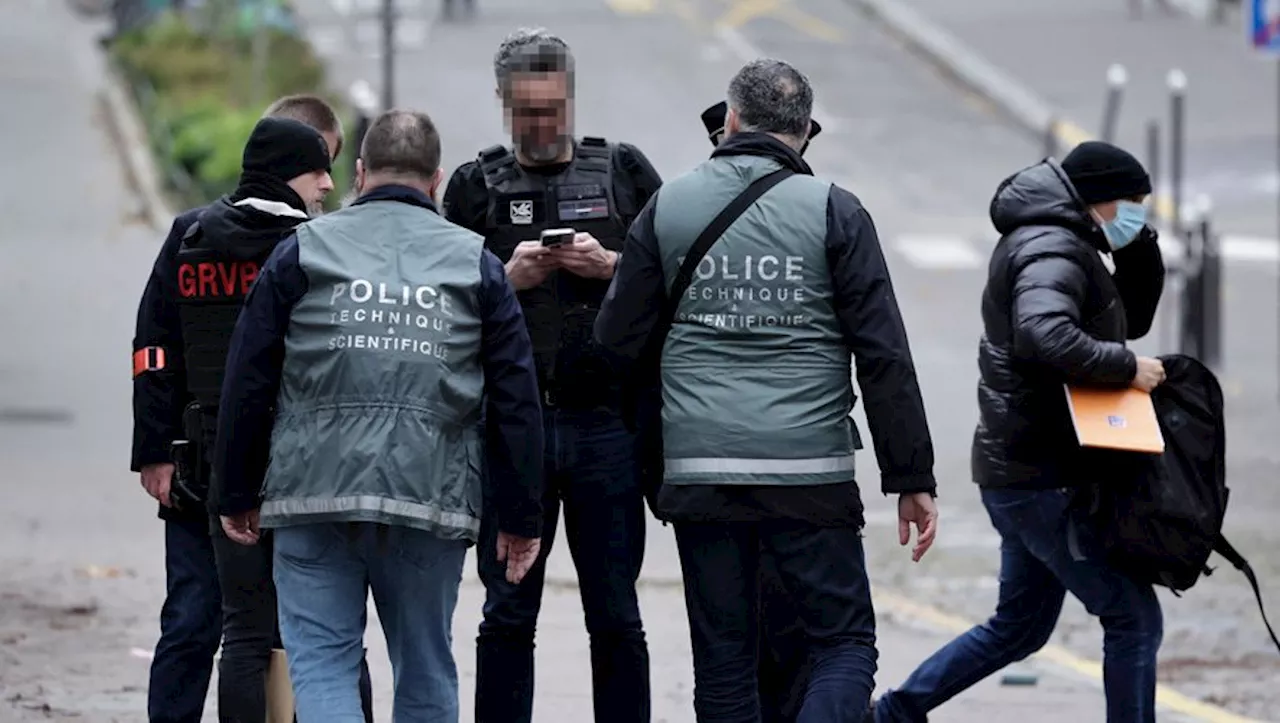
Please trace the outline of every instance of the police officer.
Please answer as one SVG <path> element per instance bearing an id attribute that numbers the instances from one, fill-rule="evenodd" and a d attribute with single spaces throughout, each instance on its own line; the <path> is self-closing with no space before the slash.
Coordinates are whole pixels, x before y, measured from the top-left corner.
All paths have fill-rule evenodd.
<path id="1" fill-rule="evenodd" d="M 140 303 L 134 345 L 134 424 L 132 470 L 140 472 L 143 488 L 160 503 L 160 516 L 165 522 L 166 598 L 161 613 L 161 632 L 151 668 L 148 708 L 149 719 L 156 723 L 200 721 L 215 656 L 223 633 L 222 600 L 210 518 L 205 506 L 205 480 L 189 475 L 188 484 L 174 484 L 174 442 L 187 451 L 186 458 L 199 471 L 204 443 L 200 415 L 187 403 L 214 383 L 210 375 L 222 372 L 211 343 L 184 339 L 184 324 L 217 333 L 210 319 L 192 315 L 192 297 L 223 292 L 228 296 L 220 313 L 229 317 L 225 329 L 234 323 L 238 295 L 251 280 L 248 266 L 237 267 L 244 275 L 235 278 L 219 276 L 217 267 L 195 265 L 180 273 L 177 255 L 199 217 L 224 202 L 185 211 L 176 218 L 159 253 Z M 310 142 L 318 131 L 329 159 L 341 151 L 342 127 L 330 106 L 315 96 L 299 95 L 281 98 L 269 107 L 263 117 L 297 121 L 311 128 Z M 243 694 L 234 641 L 223 651 L 219 706 Z M 237 630 L 260 629 L 261 623 L 238 627 L 237 620 L 261 618 L 242 606 L 226 611 L 232 640 Z M 226 571 L 253 572 L 254 566 L 243 560 L 222 566 Z M 252 590 L 270 585 L 270 574 L 253 576 Z M 186 360 L 190 350 L 207 358 L 192 369 Z M 255 213 L 252 206 L 238 206 L 237 213 Z M 194 437 L 184 429 L 184 421 L 192 423 Z M 200 236 L 198 232 L 189 236 L 194 244 Z M 263 601 L 269 610 L 275 603 Z"/>
<path id="2" fill-rule="evenodd" d="M 513 138 L 513 147 L 492 146 L 453 173 L 442 205 L 449 220 L 486 236 L 486 246 L 503 261 L 524 310 L 534 347 L 545 418 L 546 437 L 543 548 L 541 557 L 522 585 L 507 584 L 494 554 L 495 524 L 487 518 L 478 549 L 479 572 L 488 592 L 477 644 L 476 720 L 480 723 L 518 723 L 530 721 L 533 698 L 535 629 L 543 589 L 546 559 L 563 504 L 567 541 L 575 561 L 590 640 L 596 721 L 649 721 L 649 663 L 635 587 L 644 551 L 644 505 L 635 468 L 635 439 L 622 420 L 619 379 L 591 340 L 592 325 L 618 259 L 629 224 L 661 184 L 658 175 L 638 148 L 591 137 L 575 139 L 572 132 L 573 56 L 564 41 L 542 29 L 524 30 L 506 37 L 495 56 L 497 88 Z"/>
<path id="3" fill-rule="evenodd" d="M 620 358 L 639 361 L 648 346 L 661 348 L 663 481 L 657 495 L 657 512 L 673 522 L 681 562 L 694 658 L 694 704 L 698 721 L 753 723 L 762 719 L 757 678 L 760 586 L 756 574 L 763 560 L 772 567 L 793 600 L 811 665 L 797 721 L 859 722 L 870 699 L 876 667 L 875 624 L 861 538 L 863 514 L 853 458 L 860 441 L 850 416 L 855 400 L 849 367 L 854 359 L 885 492 L 899 495 L 899 541 L 906 545 L 912 521 L 921 532 L 912 555 L 919 560 L 935 536 L 933 450 L 907 338 L 871 218 L 854 195 L 815 176 L 799 154 L 810 132 L 813 91 L 805 76 L 781 60 L 758 60 L 744 66 L 729 84 L 725 137 L 707 161 L 663 187 L 630 228 L 625 252 L 595 325 L 596 340 Z"/>
<path id="4" fill-rule="evenodd" d="M 760 590 L 759 613 L 760 655 L 757 672 L 763 723 L 788 723 L 796 719 L 802 703 L 809 671 L 809 657 L 804 638 L 803 621 L 772 558 L 766 556 L 760 560 Z M 718 146 L 724 138 L 728 108 L 727 101 L 720 101 L 705 110 L 700 117 L 712 146 Z M 798 151 L 802 157 L 809 145 L 822 131 L 819 121 L 811 119 L 808 137 Z"/>

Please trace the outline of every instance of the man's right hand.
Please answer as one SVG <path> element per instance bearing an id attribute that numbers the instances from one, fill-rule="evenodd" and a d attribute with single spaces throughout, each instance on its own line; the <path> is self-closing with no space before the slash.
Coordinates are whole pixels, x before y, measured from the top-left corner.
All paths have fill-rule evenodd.
<path id="1" fill-rule="evenodd" d="M 540 552 L 540 538 L 524 538 L 500 531 L 497 540 L 497 561 L 506 563 L 506 579 L 513 584 L 519 584 L 537 560 Z"/>
<path id="2" fill-rule="evenodd" d="M 1166 375 L 1162 362 L 1158 359 L 1146 357 L 1136 357 L 1137 370 L 1131 386 L 1149 393 L 1157 386 L 1165 381 Z"/>
<path id="3" fill-rule="evenodd" d="M 513 287 L 519 292 L 540 285 L 557 266 L 550 256 L 550 249 L 543 246 L 540 241 L 524 241 L 517 245 L 510 259 L 505 265 L 506 273 Z"/>
<path id="4" fill-rule="evenodd" d="M 913 562 L 918 562 L 933 544 L 936 535 L 938 520 L 938 512 L 935 499 L 930 493 L 922 493 L 900 494 L 898 503 L 900 544 L 904 546 L 910 542 L 910 527 L 913 522 L 917 530 L 917 540 L 912 552 Z"/>
<path id="5" fill-rule="evenodd" d="M 157 463 L 144 466 L 141 471 L 141 483 L 147 493 L 166 507 L 172 507 L 170 499 L 170 493 L 173 475 L 175 471 L 175 465 L 171 463 Z"/>

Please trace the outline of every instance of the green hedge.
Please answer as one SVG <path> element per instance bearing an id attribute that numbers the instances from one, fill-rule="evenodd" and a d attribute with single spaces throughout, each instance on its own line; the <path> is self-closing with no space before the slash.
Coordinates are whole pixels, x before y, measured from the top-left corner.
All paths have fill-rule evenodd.
<path id="1" fill-rule="evenodd" d="M 164 167 L 168 188 L 183 205 L 201 205 L 233 190 L 239 175 L 242 150 L 250 132 L 270 101 L 285 94 L 314 93 L 331 101 L 343 117 L 350 116 L 341 100 L 328 92 L 322 63 L 306 40 L 272 27 L 266 30 L 265 76 L 256 84 L 253 80 L 253 34 L 238 26 L 218 33 L 199 28 L 196 19 L 168 12 L 142 28 L 118 36 L 111 45 L 112 60 L 127 79 L 143 117 L 158 161 Z M 330 201 L 333 206 L 350 183 L 348 149 L 335 164 L 335 190 Z"/>

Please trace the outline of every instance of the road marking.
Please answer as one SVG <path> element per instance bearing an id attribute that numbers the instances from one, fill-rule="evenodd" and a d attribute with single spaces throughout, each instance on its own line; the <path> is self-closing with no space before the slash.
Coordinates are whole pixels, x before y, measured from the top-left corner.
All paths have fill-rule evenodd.
<path id="1" fill-rule="evenodd" d="M 891 610 L 895 613 L 918 620 L 954 634 L 962 634 L 974 627 L 974 623 L 931 606 L 919 603 L 902 594 L 876 587 L 872 592 L 876 610 Z M 1163 684 L 1157 684 L 1157 704 L 1169 710 L 1195 719 L 1204 723 L 1263 723 L 1265 722 L 1240 716 L 1213 705 L 1190 698 Z M 1040 659 L 1087 678 L 1100 685 L 1102 680 L 1102 665 L 1098 662 L 1081 657 L 1058 645 L 1048 644 L 1032 657 Z"/>
<path id="2" fill-rule="evenodd" d="M 813 38 L 829 42 L 837 42 L 843 39 L 843 34 L 835 25 L 823 21 L 794 6 L 789 0 L 733 0 L 733 6 L 715 22 L 717 27 L 736 29 L 753 20 L 769 17 L 780 20 Z"/>
<path id="3" fill-rule="evenodd" d="M 607 0 L 608 5 L 616 12 L 623 15 L 636 15 L 649 14 L 656 11 L 657 5 L 656 0 Z"/>
<path id="4" fill-rule="evenodd" d="M 946 235 L 907 234 L 894 238 L 892 245 L 893 250 L 905 257 L 911 265 L 919 268 L 933 270 L 957 270 L 980 269 L 986 265 L 986 257 L 976 249 L 974 244 L 962 236 Z"/>

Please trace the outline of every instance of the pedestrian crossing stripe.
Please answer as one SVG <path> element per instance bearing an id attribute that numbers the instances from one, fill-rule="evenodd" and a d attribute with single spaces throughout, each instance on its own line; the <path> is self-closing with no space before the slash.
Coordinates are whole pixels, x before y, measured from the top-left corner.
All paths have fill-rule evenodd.
<path id="1" fill-rule="evenodd" d="M 978 270 L 986 268 L 990 254 L 998 239 L 951 234 L 911 234 L 893 236 L 887 245 L 888 249 L 914 267 L 925 270 L 945 271 Z M 1223 261 L 1229 264 L 1248 264 L 1266 271 L 1280 269 L 1280 240 L 1239 235 L 1227 235 L 1220 238 L 1219 252 Z M 1161 237 L 1160 245 L 1167 262 L 1178 263 L 1185 257 L 1185 244 L 1167 234 Z"/>

